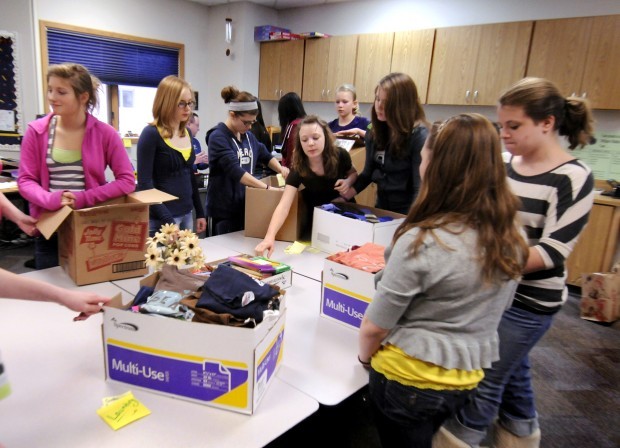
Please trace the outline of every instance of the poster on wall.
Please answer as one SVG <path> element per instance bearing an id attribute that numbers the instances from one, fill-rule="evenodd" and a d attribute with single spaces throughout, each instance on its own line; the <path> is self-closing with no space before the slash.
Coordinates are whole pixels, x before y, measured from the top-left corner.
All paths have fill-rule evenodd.
<path id="1" fill-rule="evenodd" d="M 596 141 L 593 145 L 589 145 L 582 149 L 573 151 L 572 154 L 579 159 L 583 160 L 592 170 L 595 179 L 605 180 L 612 179 L 620 181 L 620 133 L 608 132 L 595 132 Z"/>
<path id="2" fill-rule="evenodd" d="M 19 78 L 19 69 L 17 47 L 17 38 L 16 33 L 0 30 L 0 150 L 4 150 L 19 151 L 23 130 Z"/>

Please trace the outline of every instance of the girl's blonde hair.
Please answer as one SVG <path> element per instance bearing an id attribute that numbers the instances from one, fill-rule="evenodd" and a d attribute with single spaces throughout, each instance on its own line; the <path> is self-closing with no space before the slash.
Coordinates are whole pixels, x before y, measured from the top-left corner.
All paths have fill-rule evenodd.
<path id="1" fill-rule="evenodd" d="M 194 98 L 194 93 L 189 83 L 177 76 L 169 75 L 162 79 L 158 85 L 154 100 L 152 111 L 154 119 L 151 124 L 157 127 L 160 133 L 163 138 L 171 138 L 174 134 L 175 129 L 173 129 L 172 125 L 181 97 L 183 89 L 188 89 L 192 98 Z M 178 131 L 182 136 L 189 120 L 189 119 L 179 123 Z"/>
<path id="2" fill-rule="evenodd" d="M 355 87 L 351 84 L 346 84 L 346 83 L 341 85 L 336 89 L 336 93 L 341 92 L 349 92 L 352 94 L 352 98 L 355 103 L 353 110 L 353 115 L 358 115 L 359 113 L 359 105 L 357 102 L 357 96 Z"/>

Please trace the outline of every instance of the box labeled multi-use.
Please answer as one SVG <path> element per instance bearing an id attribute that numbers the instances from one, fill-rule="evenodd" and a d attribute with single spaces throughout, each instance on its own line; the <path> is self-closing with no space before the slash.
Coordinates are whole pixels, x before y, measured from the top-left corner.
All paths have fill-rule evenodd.
<path id="1" fill-rule="evenodd" d="M 580 304 L 580 314 L 581 318 L 588 320 L 604 322 L 612 322 L 616 320 L 620 317 L 620 273 L 591 273 L 582 275 L 582 294 Z"/>
<path id="2" fill-rule="evenodd" d="M 286 311 L 282 300 L 279 315 L 265 320 L 253 328 L 247 328 L 185 321 L 172 318 L 159 318 L 122 309 L 120 298 L 104 308 L 103 331 L 104 359 L 107 379 L 131 385 L 135 387 L 201 404 L 248 414 L 255 412 L 268 386 L 272 383 L 282 358 Z"/>
<path id="3" fill-rule="evenodd" d="M 144 254 L 149 222 L 149 204 L 176 199 L 176 197 L 158 190 L 153 189 L 133 193 L 86 209 L 74 210 L 66 206 L 55 212 L 43 213 L 36 226 L 47 239 L 58 230 L 59 250 L 59 263 L 77 285 L 82 285 L 139 276 L 147 273 Z"/>
<path id="4" fill-rule="evenodd" d="M 244 235 L 247 237 L 264 238 L 267 232 L 271 219 L 278 204 L 284 192 L 284 187 L 280 187 L 277 176 L 269 176 L 260 180 L 271 188 L 267 189 L 263 188 L 246 187 L 245 212 L 245 224 Z M 303 199 L 302 189 L 299 189 L 293 202 L 285 222 L 277 233 L 275 239 L 279 241 L 295 241 L 301 238 L 304 227 L 307 219 L 309 219 Z"/>
<path id="5" fill-rule="evenodd" d="M 315 207 L 313 213 L 312 233 L 311 242 L 312 246 L 324 252 L 331 253 L 347 250 L 353 246 L 360 246 L 368 242 L 375 243 L 384 246 L 389 246 L 396 229 L 404 220 L 405 215 L 400 214 L 372 207 L 349 203 L 342 205 L 338 203 L 332 203 L 337 207 L 346 207 L 346 210 L 363 217 L 369 217 L 364 220 L 356 219 L 325 210 L 320 207 Z M 373 218 L 386 218 L 390 220 L 375 222 Z"/>
<path id="6" fill-rule="evenodd" d="M 348 266 L 326 259 L 322 277 L 322 287 L 320 311 L 321 316 L 334 320 L 352 328 L 359 329 L 365 312 L 375 293 L 375 274 Z"/>

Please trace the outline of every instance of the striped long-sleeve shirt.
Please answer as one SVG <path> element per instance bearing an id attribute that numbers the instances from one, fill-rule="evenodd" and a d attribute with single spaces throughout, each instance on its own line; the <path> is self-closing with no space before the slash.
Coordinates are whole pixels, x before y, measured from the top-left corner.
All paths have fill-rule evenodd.
<path id="1" fill-rule="evenodd" d="M 544 260 L 545 269 L 524 275 L 518 287 L 513 305 L 539 313 L 553 313 L 559 310 L 567 298 L 565 260 L 569 256 L 586 224 L 593 203 L 594 191 L 594 181 L 591 169 L 579 160 L 571 160 L 548 172 L 532 176 L 522 176 L 514 171 L 510 163 L 506 165 L 511 188 L 519 197 L 522 203 L 519 215 L 528 237 L 530 247 L 535 247 Z"/>

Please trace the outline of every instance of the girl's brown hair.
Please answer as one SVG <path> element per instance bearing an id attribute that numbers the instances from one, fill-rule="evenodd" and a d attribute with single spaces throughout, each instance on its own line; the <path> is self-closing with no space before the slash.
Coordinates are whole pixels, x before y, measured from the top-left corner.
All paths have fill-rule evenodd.
<path id="1" fill-rule="evenodd" d="M 295 138 L 295 150 L 293 155 L 292 168 L 302 176 L 306 177 L 312 174 L 307 156 L 303 150 L 300 135 L 301 126 L 312 124 L 316 124 L 321 128 L 324 135 L 325 145 L 322 154 L 322 159 L 324 168 L 325 176 L 330 177 L 334 177 L 338 175 L 339 148 L 336 146 L 335 139 L 327 123 L 315 115 L 308 115 L 302 119 L 298 126 L 297 134 Z"/>
<path id="2" fill-rule="evenodd" d="M 428 233 L 437 239 L 434 230 L 438 228 L 455 233 L 454 224 L 461 224 L 476 230 L 478 234 L 478 252 L 484 280 L 491 281 L 501 273 L 512 279 L 517 279 L 522 273 L 529 249 L 519 230 L 517 215 L 520 202 L 510 190 L 502 157 L 499 136 L 493 124 L 485 117 L 479 114 L 460 114 L 441 124 L 433 124 L 426 146 L 431 155 L 418 196 L 405 220 L 396 231 L 394 241 L 410 229 L 415 227 L 421 229 L 411 247 L 412 255 L 416 254 Z"/>
<path id="3" fill-rule="evenodd" d="M 171 138 L 175 131 L 172 127 L 172 123 L 176 114 L 181 97 L 183 89 L 188 89 L 192 98 L 194 98 L 194 92 L 188 82 L 174 75 L 169 75 L 162 79 L 157 88 L 152 109 L 154 119 L 151 124 L 156 126 L 163 138 Z M 180 135 L 184 135 L 185 129 L 189 120 L 180 122 L 177 130 Z"/>
<path id="4" fill-rule="evenodd" d="M 371 112 L 372 123 L 371 134 L 378 149 L 383 150 L 389 148 L 398 159 L 408 152 L 407 142 L 415 126 L 420 125 L 428 125 L 418 94 L 416 85 L 410 76 L 406 74 L 395 72 L 383 77 L 375 88 L 375 95 L 378 95 L 379 88 L 383 90 L 386 96 L 384 107 L 386 121 L 378 120 L 374 105 Z"/>
<path id="5" fill-rule="evenodd" d="M 221 96 L 224 101 L 226 105 L 231 102 L 253 102 L 258 101 L 256 97 L 250 93 L 245 91 L 239 91 L 236 87 L 232 86 L 226 86 L 221 91 Z M 259 111 L 258 108 L 254 110 L 242 111 L 232 111 L 236 116 L 248 114 L 251 115 L 257 115 Z"/>
<path id="6" fill-rule="evenodd" d="M 586 100 L 578 97 L 563 97 L 555 84 L 544 78 L 529 77 L 519 81 L 502 94 L 498 103 L 503 106 L 518 106 L 523 108 L 526 115 L 536 123 L 552 115 L 555 119 L 555 129 L 559 134 L 568 138 L 570 150 L 579 146 L 583 147 L 593 141 L 593 118 L 591 110 Z"/>
<path id="7" fill-rule="evenodd" d="M 49 82 L 50 77 L 58 77 L 69 81 L 76 97 L 79 97 L 82 93 L 87 93 L 89 98 L 86 104 L 87 112 L 91 112 L 97 105 L 98 99 L 97 94 L 97 90 L 101 84 L 98 78 L 90 74 L 87 68 L 80 64 L 72 63 L 63 63 L 49 66 L 46 79 Z"/>

